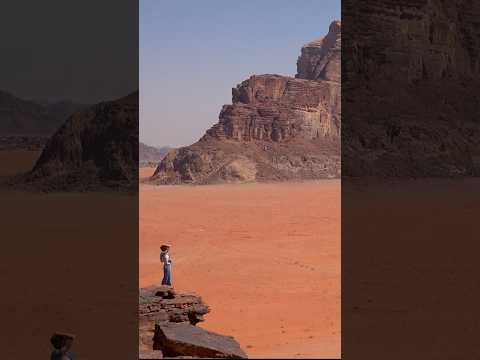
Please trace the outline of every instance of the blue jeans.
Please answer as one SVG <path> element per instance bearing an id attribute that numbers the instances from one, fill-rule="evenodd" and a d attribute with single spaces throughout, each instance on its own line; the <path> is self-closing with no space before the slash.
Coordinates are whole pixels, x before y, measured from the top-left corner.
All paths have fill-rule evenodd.
<path id="1" fill-rule="evenodd" d="M 170 264 L 164 264 L 164 276 L 162 281 L 162 285 L 166 285 L 171 286 L 172 274 L 172 265 Z"/>

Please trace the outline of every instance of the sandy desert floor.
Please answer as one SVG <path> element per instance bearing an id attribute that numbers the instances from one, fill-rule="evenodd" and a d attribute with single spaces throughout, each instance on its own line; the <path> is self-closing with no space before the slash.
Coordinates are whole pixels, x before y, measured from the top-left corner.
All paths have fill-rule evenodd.
<path id="1" fill-rule="evenodd" d="M 478 354 L 478 335 L 480 328 L 478 317 L 478 286 L 480 215 L 480 178 L 458 178 L 457 179 L 371 180 L 366 182 L 342 181 L 342 310 L 343 315 L 342 334 L 342 354 L 345 358 L 366 359 L 374 358 L 396 360 L 409 358 L 445 360 L 452 359 L 467 359 Z"/>
<path id="2" fill-rule="evenodd" d="M 140 287 L 161 282 L 162 269 L 159 259 L 159 246 L 163 241 L 172 244 L 174 286 L 179 290 L 193 291 L 199 294 L 212 309 L 201 326 L 207 329 L 234 336 L 251 357 L 305 357 L 340 358 L 340 180 L 331 180 L 309 183 L 196 186 L 156 186 L 141 184 L 140 192 Z M 139 175 L 148 176 L 153 168 L 144 168 Z"/>
<path id="3" fill-rule="evenodd" d="M 57 193 L 19 192 L 5 186 L 0 186 L 1 239 L 0 266 L 2 277 L 2 294 L 0 301 L 4 334 L 0 340 L 0 352 L 5 359 L 48 359 L 52 348 L 48 340 L 54 331 L 68 331 L 77 335 L 73 350 L 79 359 L 92 360 L 100 358 L 117 359 L 135 359 L 138 341 L 137 335 L 138 273 L 137 261 L 138 211 L 138 196 L 110 193 Z M 0 179 L 23 172 L 31 168 L 40 152 L 16 150 L 12 151 L 0 151 Z"/>
<path id="4" fill-rule="evenodd" d="M 0 178 L 5 177 L 16 175 L 30 170 L 33 166 L 40 155 L 41 151 L 33 151 L 21 149 L 17 150 L 0 151 Z"/>

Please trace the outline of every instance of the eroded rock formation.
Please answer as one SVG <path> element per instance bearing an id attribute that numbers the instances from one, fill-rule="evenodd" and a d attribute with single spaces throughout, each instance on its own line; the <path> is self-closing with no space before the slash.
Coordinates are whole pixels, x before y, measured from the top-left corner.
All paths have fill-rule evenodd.
<path id="1" fill-rule="evenodd" d="M 341 22 L 338 20 L 331 23 L 327 36 L 313 41 L 306 44 L 302 47 L 301 54 L 297 62 L 297 78 L 316 80 L 328 80 L 337 82 L 341 82 Z"/>
<path id="2" fill-rule="evenodd" d="M 232 105 L 225 105 L 219 114 L 219 122 L 207 131 L 206 135 L 221 140 L 225 139 L 248 142 L 252 141 L 285 142 L 294 139 L 321 139 L 327 137 L 338 138 L 340 131 L 340 106 L 339 85 L 326 82 L 321 82 L 297 79 L 276 75 L 262 75 L 251 77 L 232 90 Z"/>
<path id="3" fill-rule="evenodd" d="M 480 12 L 480 3 L 472 1 L 404 0 L 393 3 L 378 1 L 363 1 L 345 0 L 342 7 L 343 26 L 353 26 L 345 30 L 343 61 L 343 96 L 346 104 L 342 132 L 343 174 L 347 176 L 452 176 L 480 174 L 480 124 L 478 118 L 480 107 L 477 95 L 480 89 L 480 30 L 478 23 Z"/>
<path id="4" fill-rule="evenodd" d="M 102 188 L 131 189 L 136 190 L 138 181 L 138 91 L 118 100 L 100 103 L 73 114 L 58 130 L 47 143 L 39 159 L 31 172 L 24 177 L 23 183 L 43 190 L 86 190 Z"/>
<path id="5" fill-rule="evenodd" d="M 246 354 L 242 351 L 238 343 L 231 337 L 210 332 L 194 326 L 199 322 L 204 321 L 204 317 L 210 310 L 200 297 L 194 294 L 180 293 L 175 292 L 173 288 L 165 286 L 153 287 L 140 289 L 139 298 L 139 359 L 160 359 L 164 357 L 190 357 L 199 358 L 204 357 L 227 358 L 247 358 Z"/>
<path id="6" fill-rule="evenodd" d="M 340 64 L 340 48 L 341 26 L 340 21 L 334 21 L 330 27 L 330 31 L 324 39 L 305 45 L 298 62 L 298 73 L 296 78 L 270 74 L 252 76 L 247 80 L 232 89 L 232 104 L 223 106 L 218 121 L 196 144 L 171 151 L 160 163 L 151 179 L 154 183 L 167 184 L 189 183 L 200 184 L 231 182 L 267 181 L 314 179 L 339 177 L 340 173 L 340 139 L 341 117 Z"/>
<path id="7" fill-rule="evenodd" d="M 207 314 L 210 310 L 203 302 L 201 298 L 194 294 L 178 294 L 170 287 L 161 286 L 159 287 L 140 288 L 139 301 L 139 310 L 140 322 L 147 322 L 151 323 L 156 321 L 189 322 L 194 325 L 203 320 L 203 315 Z M 152 330 L 155 328 L 152 325 Z"/>

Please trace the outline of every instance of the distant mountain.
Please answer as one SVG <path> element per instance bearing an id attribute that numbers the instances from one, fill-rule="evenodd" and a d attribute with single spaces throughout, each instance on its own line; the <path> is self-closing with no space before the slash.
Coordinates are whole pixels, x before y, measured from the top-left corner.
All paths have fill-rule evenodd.
<path id="1" fill-rule="evenodd" d="M 46 103 L 42 104 L 31 101 L 21 99 L 5 91 L 0 91 L 0 135 L 51 135 L 71 114 L 88 106 L 83 104 L 78 104 L 68 101 L 64 101 L 53 103 Z"/>
<path id="2" fill-rule="evenodd" d="M 23 183 L 37 189 L 49 191 L 63 191 L 92 190 L 108 188 L 123 189 L 138 189 L 138 91 L 127 96 L 117 100 L 104 102 L 97 104 L 76 112 L 68 118 L 49 140 L 32 171 L 24 176 Z"/>
<path id="3" fill-rule="evenodd" d="M 141 165 L 150 164 L 156 164 L 163 159 L 166 154 L 170 151 L 171 147 L 156 147 L 150 146 L 140 142 L 139 145 L 139 161 Z"/>
<path id="4" fill-rule="evenodd" d="M 69 100 L 59 101 L 60 102 L 49 103 L 44 105 L 47 109 L 48 112 L 52 119 L 54 119 L 57 124 L 54 130 L 55 130 L 71 115 L 75 112 L 86 108 L 91 105 L 85 104 L 78 104 L 73 102 Z"/>

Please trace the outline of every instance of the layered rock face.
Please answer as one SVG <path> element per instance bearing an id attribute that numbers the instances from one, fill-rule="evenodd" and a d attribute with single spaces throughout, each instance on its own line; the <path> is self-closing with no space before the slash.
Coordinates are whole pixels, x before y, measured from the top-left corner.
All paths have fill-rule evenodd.
<path id="1" fill-rule="evenodd" d="M 297 78 L 319 80 L 325 80 L 341 82 L 341 23 L 338 19 L 330 24 L 329 33 L 325 37 L 315 40 L 306 44 L 302 47 L 301 54 L 297 62 Z"/>
<path id="2" fill-rule="evenodd" d="M 165 286 L 158 287 L 140 288 L 139 299 L 139 319 L 141 323 L 153 324 L 157 321 L 186 322 L 190 322 L 194 325 L 203 320 L 203 316 L 210 311 L 207 305 L 203 303 L 202 299 L 198 295 L 183 293 L 179 294 L 173 288 Z M 155 326 L 151 326 L 152 331 Z"/>
<path id="3" fill-rule="evenodd" d="M 207 131 L 207 135 L 221 140 L 226 139 L 241 141 L 261 141 L 282 142 L 294 139 L 305 139 L 309 140 L 327 137 L 337 138 L 340 133 L 340 104 L 339 85 L 326 82 L 317 82 L 290 78 L 277 75 L 253 76 L 232 90 L 232 105 L 225 105 L 220 113 L 219 122 Z"/>
<path id="4" fill-rule="evenodd" d="M 138 181 L 138 92 L 118 100 L 101 103 L 75 113 L 60 128 L 47 143 L 39 159 L 31 172 L 24 177 L 23 182 L 34 187 L 46 190 L 79 190 L 103 188 L 129 188 L 136 189 Z"/>
<path id="5" fill-rule="evenodd" d="M 324 40 L 318 42 L 319 51 L 303 52 L 299 61 L 297 78 L 269 74 L 252 76 L 232 90 L 232 104 L 223 106 L 219 116 L 219 121 L 196 144 L 171 151 L 160 163 L 151 180 L 157 183 L 166 184 L 188 183 L 201 184 L 224 182 L 270 181 L 314 179 L 339 177 L 340 171 L 341 94 L 339 79 L 340 54 L 339 50 L 341 27 L 340 22 L 336 21 L 330 27 L 330 31 Z"/>
<path id="6" fill-rule="evenodd" d="M 480 29 L 478 25 L 480 6 L 479 2 L 428 0 L 404 0 L 391 4 L 380 1 L 358 1 L 348 0 L 343 3 L 344 24 L 355 26 L 345 31 L 343 62 L 343 85 L 344 101 L 348 104 L 342 132 L 343 174 L 349 176 L 451 176 L 480 174 L 480 124 L 478 117 L 480 106 L 477 95 L 480 89 Z"/>

